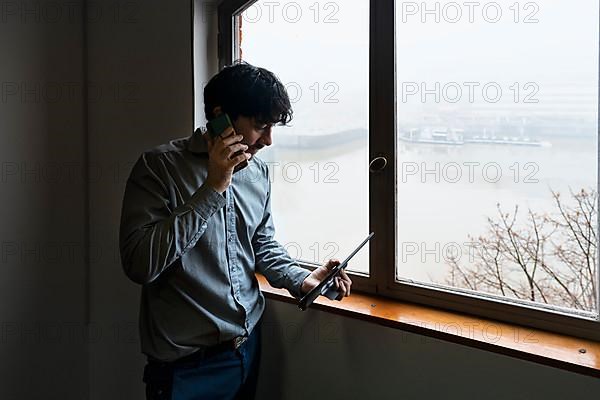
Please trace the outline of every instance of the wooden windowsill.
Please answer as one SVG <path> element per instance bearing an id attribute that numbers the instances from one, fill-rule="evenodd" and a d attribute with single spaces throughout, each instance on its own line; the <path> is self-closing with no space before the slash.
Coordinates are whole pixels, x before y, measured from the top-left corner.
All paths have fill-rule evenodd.
<path id="1" fill-rule="evenodd" d="M 359 319 L 389 327 L 497 353 L 594 377 L 600 377 L 600 342 L 593 341 L 481 318 L 361 293 L 354 293 L 340 301 L 331 301 L 321 295 L 310 308 L 335 313 L 346 317 Z M 297 304 L 296 300 L 284 289 L 277 289 L 270 286 L 264 276 L 256 274 L 261 289 L 267 298 Z"/>

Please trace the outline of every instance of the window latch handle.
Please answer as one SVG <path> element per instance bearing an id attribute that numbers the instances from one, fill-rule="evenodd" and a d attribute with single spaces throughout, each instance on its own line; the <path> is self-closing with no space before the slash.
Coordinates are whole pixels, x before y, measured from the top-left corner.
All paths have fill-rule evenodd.
<path id="1" fill-rule="evenodd" d="M 383 156 L 379 156 L 372 159 L 372 160 L 369 165 L 369 170 L 374 173 L 383 171 L 387 165 L 387 159 Z"/>

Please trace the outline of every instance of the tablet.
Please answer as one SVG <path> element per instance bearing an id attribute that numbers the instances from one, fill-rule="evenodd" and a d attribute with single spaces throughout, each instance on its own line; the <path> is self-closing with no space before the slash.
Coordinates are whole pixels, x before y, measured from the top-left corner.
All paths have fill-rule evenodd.
<path id="1" fill-rule="evenodd" d="M 300 309 L 304 311 L 321 293 L 331 299 L 335 299 L 337 296 L 337 290 L 335 287 L 334 277 L 338 275 L 341 270 L 345 268 L 352 257 L 361 250 L 364 245 L 374 236 L 374 232 L 371 232 L 365 240 L 359 245 L 355 249 L 342 263 L 332 268 L 326 277 L 314 288 L 301 298 L 298 305 Z M 334 293 L 336 297 L 332 297 Z"/>

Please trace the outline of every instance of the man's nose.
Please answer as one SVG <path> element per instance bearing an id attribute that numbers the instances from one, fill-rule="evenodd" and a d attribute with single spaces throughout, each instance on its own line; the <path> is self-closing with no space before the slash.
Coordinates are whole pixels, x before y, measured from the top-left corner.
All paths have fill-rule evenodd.
<path id="1" fill-rule="evenodd" d="M 272 131 L 270 127 L 269 127 L 267 131 L 261 136 L 261 143 L 265 145 L 266 146 L 270 146 L 272 143 L 272 139 L 271 135 Z"/>

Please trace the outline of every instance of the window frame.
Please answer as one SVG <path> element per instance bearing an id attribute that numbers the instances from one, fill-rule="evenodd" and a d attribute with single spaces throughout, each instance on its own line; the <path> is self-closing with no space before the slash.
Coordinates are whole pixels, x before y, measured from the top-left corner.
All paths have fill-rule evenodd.
<path id="1" fill-rule="evenodd" d="M 375 236 L 370 243 L 370 261 L 369 276 L 352 273 L 353 289 L 364 292 L 447 310 L 559 333 L 581 338 L 600 341 L 600 314 L 591 317 L 577 316 L 550 309 L 542 309 L 541 306 L 485 294 L 474 294 L 443 288 L 430 284 L 396 280 L 397 243 L 396 232 L 396 199 L 397 167 L 398 163 L 396 121 L 396 91 L 395 0 L 370 0 L 369 93 L 369 160 L 385 156 L 388 165 L 381 171 L 369 173 L 369 225 Z M 236 57 L 235 27 L 234 18 L 258 0 L 223 0 L 218 7 L 218 50 L 219 70 L 233 61 Z M 298 261 L 305 268 L 314 269 L 317 264 Z M 600 272 L 597 271 L 598 287 L 600 287 Z M 600 226 L 600 211 L 595 222 Z M 600 292 L 596 300 L 600 309 Z M 600 150 L 600 133 L 598 137 Z M 600 161 L 598 174 L 600 178 Z M 600 117 L 600 101 L 598 107 Z"/>

